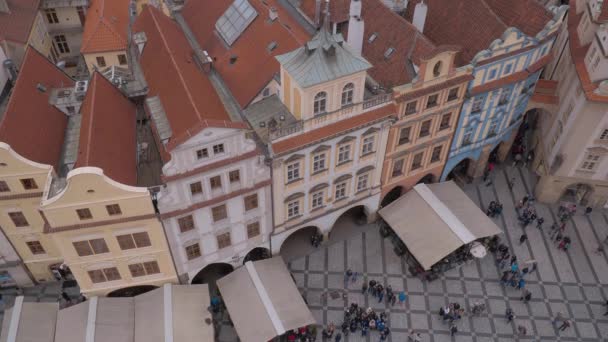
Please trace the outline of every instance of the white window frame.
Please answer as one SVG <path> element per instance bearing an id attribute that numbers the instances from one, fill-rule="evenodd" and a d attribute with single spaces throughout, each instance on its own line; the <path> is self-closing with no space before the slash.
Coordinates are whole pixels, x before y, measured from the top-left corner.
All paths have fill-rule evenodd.
<path id="1" fill-rule="evenodd" d="M 362 191 L 369 188 L 369 179 L 370 173 L 366 173 L 359 175 L 357 178 L 357 192 Z"/>
<path id="2" fill-rule="evenodd" d="M 313 105 L 313 114 L 315 115 L 319 115 L 323 114 L 327 112 L 327 96 L 328 98 L 327 92 L 323 91 L 321 91 L 316 94 L 314 98 Z"/>
<path id="3" fill-rule="evenodd" d="M 290 182 L 295 181 L 301 178 L 300 173 L 300 161 L 295 161 L 297 162 L 293 162 L 286 165 L 286 173 L 287 181 Z"/>
<path id="4" fill-rule="evenodd" d="M 349 182 L 346 181 L 336 184 L 335 189 L 335 200 L 339 200 L 347 197 L 347 187 L 348 183 Z"/>
<path id="5" fill-rule="evenodd" d="M 340 164 L 348 162 L 351 160 L 351 144 L 344 144 L 338 147 L 338 164 Z"/>
<path id="6" fill-rule="evenodd" d="M 315 209 L 322 207 L 324 204 L 324 190 L 319 190 L 321 191 L 314 192 L 311 196 L 311 206 L 314 210 Z"/>
<path id="7" fill-rule="evenodd" d="M 375 152 L 375 135 L 371 135 L 363 138 L 362 145 L 362 155 L 364 155 Z"/>
<path id="8" fill-rule="evenodd" d="M 326 163 L 327 156 L 325 152 L 324 152 L 313 155 L 313 173 L 319 172 L 324 170 L 327 168 Z"/>
<path id="9" fill-rule="evenodd" d="M 296 217 L 300 215 L 300 198 L 295 200 L 287 203 L 287 216 L 288 218 L 292 218 Z"/>

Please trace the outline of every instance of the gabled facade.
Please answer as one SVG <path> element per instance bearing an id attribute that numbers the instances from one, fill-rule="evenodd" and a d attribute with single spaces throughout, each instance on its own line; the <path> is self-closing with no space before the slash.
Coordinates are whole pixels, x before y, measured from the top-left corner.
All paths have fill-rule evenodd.
<path id="1" fill-rule="evenodd" d="M 247 123 L 242 120 L 238 110 L 239 106 L 225 95 L 219 95 L 213 80 L 217 75 L 197 67 L 191 45 L 196 43 L 188 40 L 178 25 L 155 8 L 146 6 L 134 25 L 134 33 L 146 39 L 140 41 L 138 59 L 149 87 L 146 111 L 152 123 L 164 163 L 162 171 L 164 185 L 157 195 L 158 206 L 169 240 L 179 275 L 183 281 L 198 283 L 204 281 L 201 270 L 210 264 L 223 263 L 235 266 L 242 265 L 250 252 L 259 247 L 268 249 L 270 233 L 272 229 L 270 189 L 270 171 Z"/>
<path id="2" fill-rule="evenodd" d="M 80 127 L 66 141 L 64 151 L 68 148 L 67 144 L 77 146 L 76 161 L 64 179 L 54 178 L 50 190 L 42 200 L 40 210 L 45 222 L 44 233 L 53 238 L 79 285 L 80 291 L 86 295 L 106 295 L 116 291 L 129 291 L 143 285 L 159 286 L 165 283 L 177 282 L 177 277 L 162 225 L 156 214 L 148 189 L 137 185 L 136 106 L 98 72 L 94 72 L 79 113 L 72 115 L 71 120 L 80 117 Z"/>
<path id="3" fill-rule="evenodd" d="M 62 112 L 49 103 L 50 89 L 57 87 L 74 87 L 74 82 L 43 55 L 30 46 L 26 52 L 23 64 L 0 126 L 0 226 L 36 281 L 53 280 L 52 267 L 58 267 L 62 260 L 60 252 L 51 238 L 43 233 L 44 221 L 38 209 L 42 198 L 48 193 L 52 177 L 56 174 L 56 167 L 61 157 L 62 144 L 68 120 Z"/>
<path id="4" fill-rule="evenodd" d="M 270 125 L 268 139 L 271 146 L 274 208 L 274 232 L 272 236 L 272 253 L 279 252 L 283 243 L 291 234 L 305 227 L 316 227 L 326 238 L 340 216 L 351 209 L 359 207 L 369 220 L 373 220 L 379 204 L 381 173 L 391 119 L 395 112 L 390 93 L 364 100 L 365 77 L 371 65 L 344 42 L 341 35 L 332 35 L 328 30 L 330 14 L 326 11 L 325 25 L 314 38 L 298 49 L 276 57 L 281 65 L 281 100 L 289 123 L 275 129 Z M 278 115 L 275 122 L 283 119 Z"/>
<path id="5" fill-rule="evenodd" d="M 570 1 L 570 9 L 562 25 L 561 31 L 553 50 L 554 56 L 560 56 L 549 66 L 544 74 L 546 80 L 555 86 L 555 93 L 559 100 L 549 113 L 545 112 L 539 114 L 537 128 L 534 135 L 536 148 L 536 153 L 533 168 L 540 177 L 534 193 L 539 200 L 550 202 L 562 201 L 592 206 L 608 206 L 608 88 L 605 80 L 608 75 L 607 41 L 608 31 L 608 2 L 593 0 Z"/>

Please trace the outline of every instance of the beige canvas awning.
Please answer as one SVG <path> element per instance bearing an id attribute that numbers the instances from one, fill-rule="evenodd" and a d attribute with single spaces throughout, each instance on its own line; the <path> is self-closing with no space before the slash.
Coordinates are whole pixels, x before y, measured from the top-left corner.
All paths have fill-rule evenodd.
<path id="1" fill-rule="evenodd" d="M 25 303 L 23 295 L 16 298 L 14 306 L 4 312 L 4 315 L 0 337 L 0 342 L 53 342 L 55 333 L 55 324 L 59 306 L 57 303 Z"/>
<path id="2" fill-rule="evenodd" d="M 290 330 L 316 323 L 292 278 L 281 256 L 269 259 L 251 262 L 220 279 L 217 283 L 240 340 L 244 342 L 265 342 Z"/>
<path id="3" fill-rule="evenodd" d="M 387 222 L 407 247 L 410 252 L 425 270 L 429 270 L 433 265 L 460 247 L 478 239 L 502 233 L 499 228 L 453 181 L 434 184 L 418 184 L 410 191 L 379 211 L 380 216 Z"/>

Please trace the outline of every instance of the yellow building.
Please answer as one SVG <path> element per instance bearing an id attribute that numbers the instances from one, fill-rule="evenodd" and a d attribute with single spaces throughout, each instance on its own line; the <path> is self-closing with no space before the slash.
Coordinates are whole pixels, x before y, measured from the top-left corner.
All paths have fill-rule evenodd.
<path id="1" fill-rule="evenodd" d="M 137 187 L 136 132 L 136 106 L 99 73 L 95 72 L 90 83 L 79 114 L 72 115 L 71 120 L 79 120 L 81 129 L 72 131 L 73 136 L 66 137 L 66 141 L 78 141 L 77 156 L 74 166 L 65 179 L 55 178 L 47 196 L 43 199 L 40 209 L 46 221 L 45 233 L 52 236 L 79 285 L 82 293 L 86 295 L 121 295 L 130 294 L 167 283 L 177 283 L 177 277 L 162 225 L 158 219 L 147 187 Z M 64 152 L 64 158 L 70 157 Z"/>
<path id="2" fill-rule="evenodd" d="M 45 281 L 53 279 L 50 268 L 58 265 L 62 260 L 60 253 L 49 236 L 43 234 L 44 222 L 38 210 L 41 199 L 47 191 L 56 166 L 60 158 L 67 119 L 63 113 L 49 103 L 49 89 L 56 87 L 73 87 L 74 82 L 42 55 L 30 47 L 25 54 L 24 61 L 0 126 L 0 225 L 22 259 L 36 280 Z"/>
<path id="3" fill-rule="evenodd" d="M 89 8 L 87 12 L 83 35 L 82 44 L 80 51 L 84 58 L 89 71 L 100 70 L 113 66 L 128 67 L 127 49 L 129 16 L 129 0 L 91 0 Z"/>

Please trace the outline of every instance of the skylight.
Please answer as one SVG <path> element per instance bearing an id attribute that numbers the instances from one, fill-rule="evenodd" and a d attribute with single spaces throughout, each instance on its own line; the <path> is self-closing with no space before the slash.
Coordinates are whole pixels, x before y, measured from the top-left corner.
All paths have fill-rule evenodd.
<path id="1" fill-rule="evenodd" d="M 247 0 L 235 0 L 225 12 L 217 21 L 215 27 L 218 32 L 228 45 L 232 45 L 253 20 L 257 17 L 258 13 L 256 11 Z"/>
<path id="2" fill-rule="evenodd" d="M 385 59 L 386 58 L 390 58 L 393 53 L 394 53 L 395 49 L 391 47 L 389 47 L 384 54 Z"/>
<path id="3" fill-rule="evenodd" d="M 372 33 L 368 40 L 368 43 L 372 43 L 377 37 L 377 33 L 373 32 L 375 33 Z"/>

